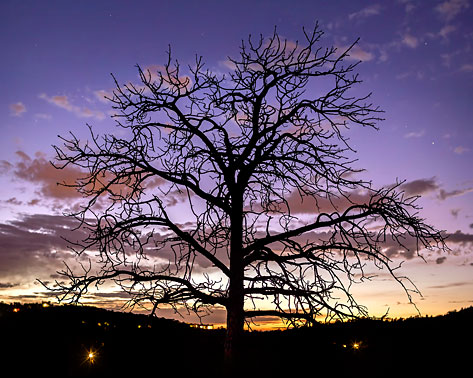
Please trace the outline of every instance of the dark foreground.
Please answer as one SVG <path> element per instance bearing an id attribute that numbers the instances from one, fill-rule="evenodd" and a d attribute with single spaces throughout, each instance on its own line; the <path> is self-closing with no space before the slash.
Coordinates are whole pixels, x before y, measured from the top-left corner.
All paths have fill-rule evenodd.
<path id="1" fill-rule="evenodd" d="M 214 377 L 223 376 L 222 357 L 224 330 L 202 330 L 171 320 L 108 311 L 90 307 L 26 305 L 25 306 L 0 304 L 0 364 L 3 373 L 10 371 L 9 376 L 52 376 L 145 377 Z M 473 307 L 437 317 L 415 318 L 393 321 L 363 320 L 346 323 L 325 324 L 309 329 L 246 333 L 244 359 L 237 377 L 326 376 L 338 377 L 346 375 L 371 377 L 392 376 L 414 376 L 470 374 L 473 354 Z"/>

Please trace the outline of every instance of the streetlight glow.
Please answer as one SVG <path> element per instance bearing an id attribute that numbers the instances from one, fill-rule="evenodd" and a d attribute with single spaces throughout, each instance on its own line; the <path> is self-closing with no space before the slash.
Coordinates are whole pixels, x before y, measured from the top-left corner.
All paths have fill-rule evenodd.
<path id="1" fill-rule="evenodd" d="M 90 364 L 94 364 L 95 362 L 96 356 L 97 356 L 94 350 L 93 351 L 92 349 L 87 352 L 87 360 Z"/>

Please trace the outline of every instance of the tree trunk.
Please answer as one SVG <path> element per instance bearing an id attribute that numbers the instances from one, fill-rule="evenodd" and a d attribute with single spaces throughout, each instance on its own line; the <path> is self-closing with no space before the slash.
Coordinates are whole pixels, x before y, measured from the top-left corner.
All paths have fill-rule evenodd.
<path id="1" fill-rule="evenodd" d="M 242 351 L 242 342 L 244 321 L 243 304 L 243 296 L 239 294 L 234 294 L 233 299 L 230 294 L 229 303 L 227 310 L 227 328 L 224 347 L 224 355 L 225 365 L 227 372 L 234 372 L 241 363 Z"/>
<path id="2" fill-rule="evenodd" d="M 242 343 L 243 332 L 245 316 L 244 315 L 244 271 L 242 249 L 242 229 L 243 225 L 242 218 L 243 211 L 242 204 L 233 202 L 233 213 L 231 217 L 230 265 L 230 275 L 229 292 L 227 308 L 227 328 L 224 349 L 225 366 L 227 373 L 234 372 L 241 363 Z"/>

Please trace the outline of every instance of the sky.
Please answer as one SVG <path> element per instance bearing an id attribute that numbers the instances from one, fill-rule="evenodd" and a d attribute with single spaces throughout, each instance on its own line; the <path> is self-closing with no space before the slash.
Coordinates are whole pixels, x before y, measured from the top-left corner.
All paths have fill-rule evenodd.
<path id="1" fill-rule="evenodd" d="M 279 34 L 291 42 L 302 39 L 302 27 L 311 29 L 317 20 L 324 33 L 322 44 L 343 49 L 360 38 L 348 59 L 361 62 L 357 70 L 363 82 L 359 87 L 360 92 L 372 92 L 372 102 L 385 111 L 378 130 L 349 130 L 350 143 L 357 152 L 357 166 L 367 169 L 364 176 L 378 186 L 390 185 L 399 180 L 405 180 L 403 187 L 407 194 L 420 195 L 421 217 L 448 235 L 449 253 L 425 253 L 423 259 L 405 255 L 402 272 L 410 277 L 422 294 L 412 297 L 422 315 L 435 315 L 473 305 L 473 105 L 473 0 L 315 1 L 79 1 L 4 1 L 0 2 L 0 41 L 3 49 L 0 61 L 0 270 L 0 302 L 35 302 L 53 299 L 35 279 L 54 281 L 64 262 L 74 258 L 62 237 L 75 225 L 64 213 L 79 203 L 79 194 L 55 184 L 78 172 L 55 170 L 49 162 L 54 156 L 53 145 L 61 145 L 58 135 L 66 136 L 71 131 L 81 138 L 87 138 L 87 123 L 100 133 L 114 130 L 111 104 L 103 97 L 114 90 L 113 73 L 120 83 L 138 83 L 137 63 L 144 68 L 164 65 L 169 44 L 174 57 L 183 65 L 192 63 L 197 55 L 202 56 L 207 68 L 215 72 L 228 72 L 228 56 L 236 56 L 241 40 L 250 36 L 270 36 L 276 26 Z M 353 288 L 359 302 L 366 305 L 373 316 L 382 316 L 388 309 L 391 316 L 404 317 L 418 314 L 400 287 L 381 273 L 378 279 Z M 89 299 L 89 303 L 117 310 L 123 299 L 104 290 Z M 207 319 L 214 323 L 224 323 L 224 312 L 218 311 Z M 176 317 L 172 311 L 163 309 L 162 316 Z"/>

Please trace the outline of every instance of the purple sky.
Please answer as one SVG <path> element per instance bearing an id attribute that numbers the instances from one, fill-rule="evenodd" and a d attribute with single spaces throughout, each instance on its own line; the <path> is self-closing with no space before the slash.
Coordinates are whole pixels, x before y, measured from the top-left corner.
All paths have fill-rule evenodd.
<path id="1" fill-rule="evenodd" d="M 359 159 L 357 166 L 367 169 L 364 177 L 372 179 L 375 186 L 392 184 L 398 179 L 407 181 L 404 187 L 407 194 L 421 194 L 422 215 L 428 222 L 450 234 L 451 253 L 425 255 L 425 261 L 409 258 L 403 268 L 424 295 L 414 298 L 422 314 L 436 314 L 471 305 L 473 301 L 473 177 L 471 166 L 473 153 L 473 5 L 470 0 L 422 1 L 418 0 L 378 1 L 154 1 L 5 1 L 0 2 L 0 41 L 2 46 L 0 108 L 0 273 L 0 301 L 40 300 L 46 297 L 41 287 L 34 283 L 35 278 L 51 280 L 63 261 L 72 258 L 59 234 L 66 232 L 70 221 L 60 215 L 80 200 L 75 193 L 56 186 L 56 182 L 75 175 L 74 171 L 57 172 L 47 162 L 54 155 L 51 145 L 60 143 L 56 135 L 66 135 L 70 130 L 85 138 L 88 122 L 101 132 L 112 130 L 111 107 L 102 97 L 113 89 L 112 72 L 121 83 L 138 82 L 136 63 L 145 68 L 165 63 L 168 44 L 172 46 L 173 55 L 183 65 L 192 63 L 196 54 L 202 55 L 209 69 L 220 72 L 227 71 L 226 58 L 237 54 L 240 41 L 250 34 L 269 36 L 277 24 L 279 34 L 291 41 L 302 39 L 302 27 L 312 28 L 316 19 L 325 33 L 323 43 L 342 48 L 361 38 L 350 58 L 363 61 L 358 68 L 361 78 L 360 93 L 373 92 L 372 100 L 385 111 L 379 130 L 351 130 L 349 136 Z M 383 279 L 382 274 L 378 280 L 355 289 L 360 299 L 374 315 L 383 314 L 389 306 L 392 316 L 416 314 L 400 287 Z M 103 291 L 96 304 L 114 301 Z"/>

